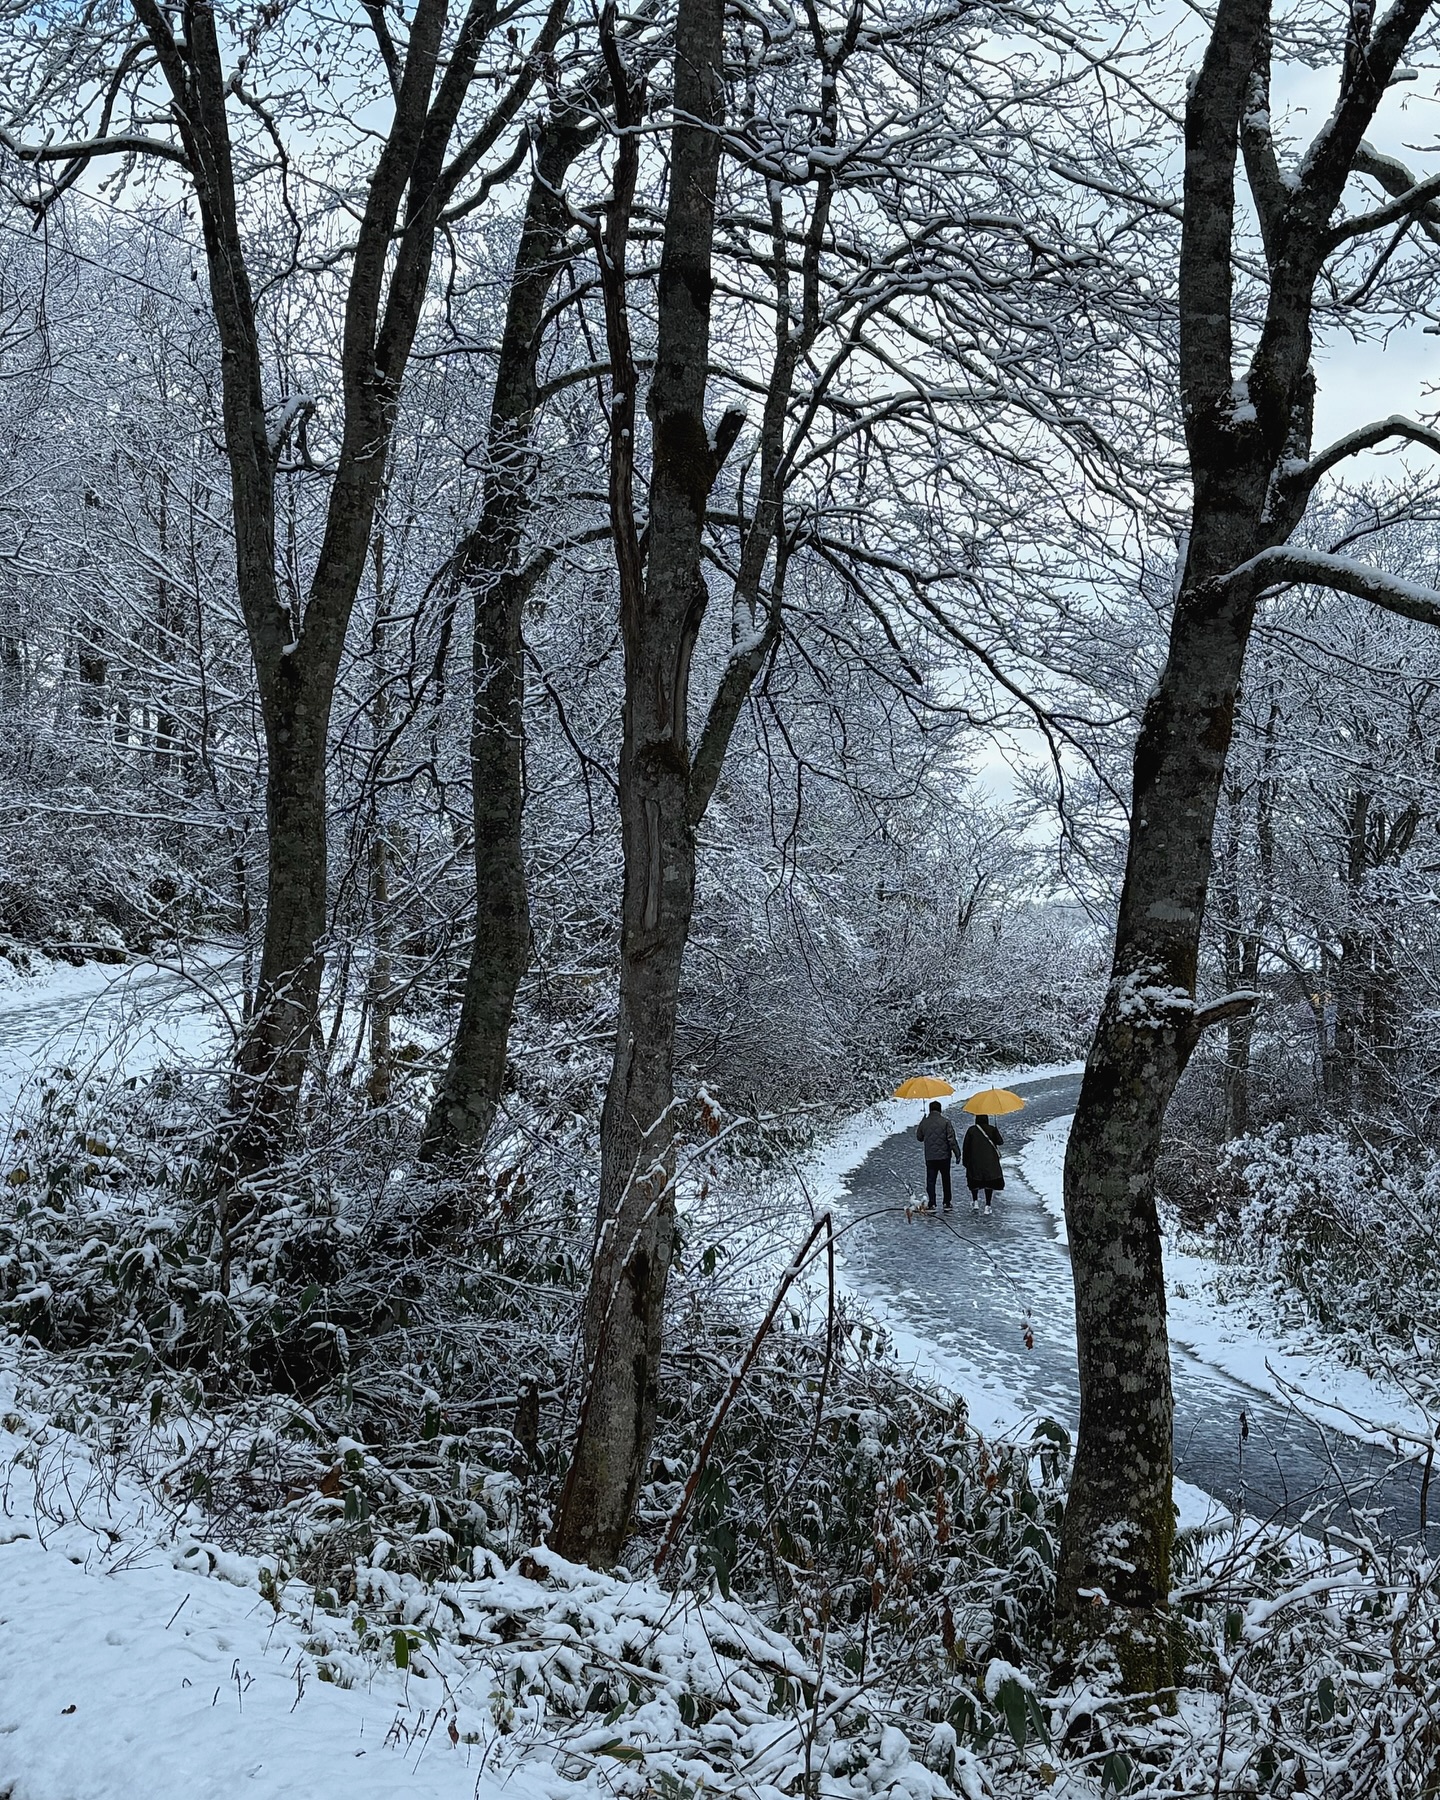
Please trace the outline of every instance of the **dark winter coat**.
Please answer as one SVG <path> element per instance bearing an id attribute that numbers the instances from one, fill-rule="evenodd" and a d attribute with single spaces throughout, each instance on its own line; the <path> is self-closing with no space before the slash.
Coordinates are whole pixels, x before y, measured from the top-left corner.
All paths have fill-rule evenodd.
<path id="1" fill-rule="evenodd" d="M 948 1162 L 960 1149 L 953 1124 L 943 1113 L 928 1113 L 914 1133 L 924 1147 L 924 1155 L 927 1163 L 937 1163 Z"/>
<path id="2" fill-rule="evenodd" d="M 1003 1190 L 1004 1179 L 997 1148 L 1005 1141 L 997 1127 L 983 1125 L 977 1120 L 966 1132 L 962 1148 L 962 1157 L 968 1186 L 973 1189 Z"/>

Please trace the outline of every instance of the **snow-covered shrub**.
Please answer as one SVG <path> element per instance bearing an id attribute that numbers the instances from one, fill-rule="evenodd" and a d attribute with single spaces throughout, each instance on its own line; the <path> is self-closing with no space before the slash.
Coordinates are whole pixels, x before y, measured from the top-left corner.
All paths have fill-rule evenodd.
<path id="1" fill-rule="evenodd" d="M 271 1559 L 339 1604 L 401 1629 L 411 1600 L 486 1555 L 510 1564 L 547 1529 L 579 1396 L 575 1338 L 591 1234 L 593 1127 L 582 1114 L 531 1114 L 461 1181 L 396 1173 L 396 1143 L 360 1108 L 333 1107 L 328 1133 L 282 1171 L 267 1208 L 221 1232 L 204 1158 L 224 1101 L 218 1085 L 169 1074 L 111 1091 L 54 1082 L 11 1149 L 13 1179 L 0 1194 L 0 1316 L 68 1368 L 72 1414 L 145 1480 L 161 1468 L 175 1502 L 197 1510 L 214 1542 Z M 867 1319 L 843 1305 L 782 1313 L 713 1441 L 704 1435 L 797 1228 L 783 1152 L 789 1126 L 734 1126 L 717 1141 L 701 1132 L 683 1160 L 688 1238 L 675 1279 L 659 1422 L 631 1557 L 647 1563 L 692 1475 L 697 1496 L 663 1578 L 687 1593 L 732 1595 L 792 1637 L 837 1680 L 867 1684 L 902 1667 L 927 1686 L 926 1726 L 948 1722 L 962 1751 L 1008 1728 L 981 1681 L 992 1655 L 1039 1668 L 1050 1614 L 1064 1445 L 1053 1436 L 1026 1447 L 985 1445 L 967 1427 L 963 1405 L 907 1381 Z M 373 1595 L 379 1557 L 396 1588 L 394 1620 Z M 707 1183 L 725 1192 L 712 1220 L 697 1197 Z M 730 1221 L 721 1253 L 710 1229 L 722 1215 Z"/>
<path id="2" fill-rule="evenodd" d="M 1354 1328 L 1405 1355 L 1440 1342 L 1440 1169 L 1406 1161 L 1394 1148 L 1377 1149 L 1360 1140 L 1331 1133 L 1288 1134 L 1276 1127 L 1227 1147 L 1220 1171 L 1235 1197 L 1221 1230 L 1232 1251 L 1249 1265 L 1300 1296 L 1323 1323 Z"/>

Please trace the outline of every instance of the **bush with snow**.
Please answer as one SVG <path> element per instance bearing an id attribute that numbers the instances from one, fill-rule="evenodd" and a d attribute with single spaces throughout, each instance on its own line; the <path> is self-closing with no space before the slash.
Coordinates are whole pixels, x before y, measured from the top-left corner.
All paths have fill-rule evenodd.
<path id="1" fill-rule="evenodd" d="M 1440 1170 L 1427 1161 L 1407 1160 L 1393 1148 L 1378 1149 L 1357 1137 L 1328 1132 L 1288 1134 L 1277 1126 L 1227 1147 L 1220 1177 L 1232 1186 L 1233 1202 L 1219 1229 L 1221 1244 L 1236 1258 L 1301 1299 L 1318 1321 L 1350 1336 L 1353 1353 L 1428 1365 L 1440 1336 Z"/>

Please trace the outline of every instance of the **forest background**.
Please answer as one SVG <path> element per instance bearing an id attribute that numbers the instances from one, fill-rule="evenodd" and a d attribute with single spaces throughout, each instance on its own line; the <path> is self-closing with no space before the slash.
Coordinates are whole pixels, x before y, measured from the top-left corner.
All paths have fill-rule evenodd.
<path id="1" fill-rule="evenodd" d="M 748 1341 L 757 1302 L 687 1255 L 677 1196 L 720 1193 L 719 1228 L 811 1221 L 784 1174 L 797 1143 L 914 1069 L 1092 1060 L 1068 1182 L 1085 1347 L 1111 1329 L 1168 1368 L 1162 1284 L 1113 1298 L 1103 1258 L 1166 1211 L 1361 1343 L 1430 1368 L 1436 1131 L 1437 437 L 1423 409 L 1440 187 L 1428 170 L 1436 79 L 1427 9 L 1291 15 L 1227 2 L 1212 17 L 957 6 L 542 8 L 168 8 L 7 11 L 0 280 L 1 919 L 12 961 L 194 954 L 235 1054 L 102 1093 L 61 1080 L 12 1148 L 4 1301 L 15 1330 L 82 1382 L 121 1356 L 136 1429 L 221 1410 L 229 1423 L 188 1503 L 225 1510 L 266 1441 L 277 1465 L 248 1537 L 354 1622 L 379 1531 L 444 1532 L 458 1557 L 542 1540 L 599 1569 L 704 1517 L 686 1578 L 725 1587 L 749 1543 L 753 1602 L 802 1639 L 845 1589 L 864 1669 L 942 1655 L 951 1746 L 1008 1731 L 1019 1780 L 1041 1732 L 1041 1666 L 1070 1683 L 1077 1776 L 1123 1786 L 1163 1753 L 1075 1701 L 1100 1542 L 1121 1527 L 1107 1668 L 1117 1690 L 1175 1693 L 1168 1407 L 1128 1422 L 1103 1468 L 1084 1421 L 1069 1514 L 1047 1442 L 1010 1452 L 995 1535 L 975 1505 L 966 1602 L 896 1554 L 895 1645 L 868 1649 L 885 1582 L 873 1471 L 824 1472 L 776 1537 L 776 1494 L 807 1469 L 836 1382 L 835 1317 L 756 1341 L 757 1385 L 805 1374 L 818 1409 L 724 1439 L 729 1348 L 696 1376 L 694 1346 Z M 940 1414 L 868 1359 L 850 1369 L 924 1478 L 931 1556 L 950 1546 L 945 1482 L 979 1480 Z M 1235 1768 L 1216 1712 L 1187 1749 L 1206 1780 L 1301 1779 L 1306 1757 L 1258 1708 Z M 297 1396 L 323 1445 L 305 1502 L 267 1432 Z M 1338 1726 L 1310 1640 L 1288 1706 L 1297 1740 Z M 1426 1768 L 1433 1707 L 1386 1739 L 1404 1767 Z M 844 1488 L 850 1529 L 822 1551 L 814 1522 Z M 1162 796 L 1168 848 L 1145 850 L 1149 792 Z M 1389 1572 L 1386 1605 L 1430 1584 Z"/>

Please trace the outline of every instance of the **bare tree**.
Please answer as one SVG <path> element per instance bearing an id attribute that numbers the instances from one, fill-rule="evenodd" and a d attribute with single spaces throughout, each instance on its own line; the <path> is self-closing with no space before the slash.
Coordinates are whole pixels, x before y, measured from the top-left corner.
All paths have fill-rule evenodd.
<path id="1" fill-rule="evenodd" d="M 477 1147 L 486 1139 L 502 1089 L 515 995 L 531 955 L 531 931 L 523 847 L 525 654 L 522 633 L 524 602 L 552 564 L 552 549 L 526 554 L 524 534 L 537 474 L 530 435 L 540 400 L 539 363 L 547 319 L 547 297 L 572 248 L 566 244 L 572 218 L 562 189 L 571 164 L 600 134 L 594 103 L 605 82 L 598 73 L 537 129 L 534 166 L 517 249 L 489 413 L 485 490 L 480 518 L 453 555 L 449 580 L 451 602 L 468 592 L 473 607 L 471 769 L 475 882 L 475 926 L 456 1034 L 422 1134 L 421 1156 L 430 1161 Z"/>
<path id="2" fill-rule="evenodd" d="M 21 60 L 37 79 L 0 141 L 26 165 L 60 167 L 30 198 L 36 210 L 55 204 L 98 158 L 151 158 L 185 174 L 198 208 L 219 345 L 224 428 L 232 491 L 237 583 L 256 671 L 267 753 L 267 905 L 258 995 L 237 1060 L 225 1165 L 230 1176 L 261 1170 L 291 1135 L 319 1003 L 327 909 L 326 755 L 336 674 L 366 560 L 401 388 L 429 284 L 436 236 L 450 212 L 472 208 L 523 156 L 524 137 L 487 173 L 483 165 L 512 127 L 564 29 L 565 0 L 554 0 L 526 20 L 530 42 L 520 51 L 514 14 L 490 0 L 471 0 L 453 24 L 444 0 L 419 0 L 404 43 L 396 42 L 384 8 L 367 9 L 375 60 L 351 67 L 333 43 L 291 40 L 262 13 L 230 40 L 208 0 L 188 0 L 175 12 L 151 0 L 134 0 L 128 25 L 74 25 L 72 102 L 68 116 L 52 69 L 26 44 Z M 321 402 L 303 391 L 268 397 L 263 299 L 301 274 L 312 259 L 343 272 L 338 418 L 328 458 L 317 464 L 306 431 Z M 390 119 L 368 162 L 345 171 L 362 197 L 358 207 L 306 222 L 296 214 L 286 133 L 326 135 L 292 66 L 313 56 L 326 88 L 336 79 L 354 104 L 378 72 L 375 98 Z M 305 590 L 287 593 L 277 549 L 277 485 L 289 455 L 326 481 L 323 530 Z M 276 246 L 252 186 L 267 174 L 293 236 L 286 251 Z M 499 98 L 474 111 L 470 100 L 487 50 L 500 80 Z M 272 102 L 256 90 L 267 52 L 280 97 Z M 19 134 L 38 125 L 45 135 L 30 141 Z"/>
<path id="3" fill-rule="evenodd" d="M 1134 761 L 1129 846 L 1110 987 L 1088 1064 L 1067 1157 L 1065 1186 L 1076 1295 L 1081 1394 L 1080 1436 L 1066 1517 L 1059 1597 L 1062 1622 L 1075 1639 L 1101 1634 L 1112 1642 L 1133 1689 L 1166 1688 L 1173 1677 L 1166 1611 L 1170 1589 L 1172 1410 L 1160 1240 L 1153 1177 L 1167 1103 L 1202 1032 L 1248 1011 L 1255 997 L 1241 992 L 1198 1002 L 1196 981 L 1214 826 L 1244 659 L 1258 598 L 1277 584 L 1309 580 L 1352 592 L 1416 618 L 1440 619 L 1436 596 L 1344 557 L 1286 547 L 1319 480 L 1359 449 L 1405 436 L 1436 447 L 1434 433 L 1404 420 L 1387 420 L 1316 455 L 1311 450 L 1316 289 L 1324 274 L 1375 232 L 1397 233 L 1425 220 L 1439 183 L 1407 183 L 1385 204 L 1336 222 L 1335 214 L 1351 178 L 1371 165 L 1364 132 L 1429 10 L 1427 0 L 1401 0 L 1379 20 L 1358 9 L 1349 14 L 1336 109 L 1295 167 L 1283 167 L 1270 119 L 1270 0 L 1221 0 L 1187 97 L 1185 187 L 1179 273 L 1180 381 L 1193 486 L 1193 516 L 1165 667 L 1144 715 Z M 1262 238 L 1250 352 L 1237 346 L 1238 162 L 1242 156 Z M 1357 304 L 1382 280 L 1394 246 L 1386 245 L 1351 291 Z"/>
<path id="4" fill-rule="evenodd" d="M 614 94 L 618 147 L 614 194 L 595 244 L 604 283 L 610 374 L 610 508 L 618 573 L 626 673 L 619 799 L 624 856 L 620 996 L 614 1059 L 603 1112 L 600 1214 L 584 1331 L 589 1370 L 584 1407 L 552 1537 L 559 1549 L 577 1559 L 605 1565 L 615 1561 L 628 1530 L 654 1425 L 667 1277 L 674 1247 L 674 1043 L 681 967 L 694 905 L 696 827 L 709 799 L 703 770 L 718 766 L 739 705 L 763 654 L 763 645 L 741 650 L 693 754 L 688 725 L 691 657 L 708 599 L 701 557 L 708 499 L 744 416 L 729 412 L 712 433 L 704 415 L 709 373 L 715 204 L 723 107 L 724 0 L 681 0 L 676 17 L 668 205 L 661 253 L 656 362 L 647 403 L 654 445 L 644 550 L 635 503 L 637 371 L 631 336 L 625 260 L 639 160 L 643 97 L 621 60 L 612 5 L 600 25 Z"/>
<path id="5" fill-rule="evenodd" d="M 661 231 L 657 361 L 649 408 L 653 459 L 647 517 L 636 518 L 636 353 L 631 341 L 638 281 L 627 281 L 623 253 L 632 237 L 658 228 L 639 185 L 642 107 L 630 84 L 608 220 L 592 232 L 606 306 L 610 378 L 611 504 L 627 665 L 620 791 L 625 867 L 620 1020 L 602 1130 L 600 1229 L 585 1324 L 592 1379 L 556 1532 L 566 1552 L 603 1561 L 617 1556 L 643 1470 L 654 1398 L 673 1222 L 674 1053 L 679 984 L 693 910 L 697 843 L 739 717 L 779 647 L 788 611 L 801 659 L 840 658 L 858 679 L 902 680 L 903 703 L 938 718 L 975 715 L 942 699 L 925 665 L 966 657 L 1003 698 L 993 717 L 1033 706 L 990 645 L 1005 575 L 1028 596 L 1046 559 L 1040 522 L 1055 468 L 1139 484 L 1138 459 L 1056 400 L 1076 382 L 1072 359 L 1053 357 L 1060 317 L 1095 333 L 1089 379 L 1141 323 L 1068 246 L 1067 219 L 1026 217 L 1038 172 L 1053 185 L 1036 99 L 1045 84 L 1002 71 L 993 92 L 976 93 L 966 75 L 977 29 L 942 6 L 883 20 L 859 3 L 777 17 L 770 37 L 748 14 L 735 25 L 735 90 L 716 224 L 677 215 L 675 170 Z M 711 386 L 728 404 L 709 430 L 701 373 L 673 366 L 701 349 L 690 305 L 703 287 Z M 840 624 L 806 601 L 816 579 L 846 595 L 853 608 Z M 708 565 L 729 588 L 728 630 L 708 629 Z M 1006 158 L 973 153 L 960 121 L 1004 135 Z M 684 719 L 692 690 L 705 684 L 713 697 L 692 748 Z M 768 686 L 758 703 L 783 742 L 788 730 Z M 984 625 L 974 628 L 984 570 L 997 578 Z M 696 272 L 674 291 L 677 245 Z M 747 439 L 742 407 L 758 401 L 759 425 Z M 1020 536 L 1036 547 L 1028 562 L 1013 553 Z M 867 660 L 862 644 L 871 631 L 884 641 Z M 703 532 L 691 577 L 691 530 Z M 997 284 L 1017 303 L 994 305 Z M 672 154 L 687 142 L 679 119 Z"/>

